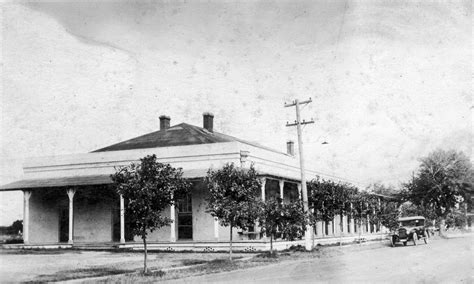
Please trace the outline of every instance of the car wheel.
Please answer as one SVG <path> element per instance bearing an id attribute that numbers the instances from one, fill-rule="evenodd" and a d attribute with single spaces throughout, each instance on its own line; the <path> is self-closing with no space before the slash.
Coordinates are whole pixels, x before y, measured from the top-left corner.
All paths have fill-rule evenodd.
<path id="1" fill-rule="evenodd" d="M 393 236 L 391 239 L 391 246 L 394 247 L 395 247 L 395 239 Z"/>
<path id="2" fill-rule="evenodd" d="M 406 246 L 407 244 L 406 240 L 405 242 L 404 240 L 403 245 Z"/>
<path id="3" fill-rule="evenodd" d="M 416 233 L 413 233 L 413 243 L 416 247 L 417 243 L 418 237 Z"/>
<path id="4" fill-rule="evenodd" d="M 424 239 L 424 243 L 427 244 L 428 244 L 428 238 L 426 236 Z"/>

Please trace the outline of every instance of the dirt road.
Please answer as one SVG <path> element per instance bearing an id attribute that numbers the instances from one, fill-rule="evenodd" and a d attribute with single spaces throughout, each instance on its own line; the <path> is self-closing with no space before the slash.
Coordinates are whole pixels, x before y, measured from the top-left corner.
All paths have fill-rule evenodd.
<path id="1" fill-rule="evenodd" d="M 328 257 L 284 262 L 279 264 L 237 271 L 176 280 L 169 283 L 296 283 L 311 283 L 320 282 L 343 283 L 385 283 L 473 283 L 472 254 L 472 239 L 466 236 L 461 238 L 451 239 L 440 239 L 432 240 L 428 245 L 422 244 L 415 246 L 411 244 L 405 247 L 399 246 L 395 248 L 387 247 L 351 249 L 335 249 Z"/>

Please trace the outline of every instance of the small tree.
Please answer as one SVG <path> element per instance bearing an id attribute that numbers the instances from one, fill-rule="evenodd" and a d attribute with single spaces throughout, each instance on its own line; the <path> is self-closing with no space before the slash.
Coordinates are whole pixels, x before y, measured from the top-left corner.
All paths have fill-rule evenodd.
<path id="1" fill-rule="evenodd" d="M 342 245 L 342 241 L 343 225 L 342 218 L 345 214 L 345 216 L 350 216 L 352 212 L 351 204 L 353 197 L 357 192 L 357 188 L 354 187 L 349 184 L 343 183 L 337 183 L 334 188 L 334 209 L 336 214 L 340 216 L 341 219 L 340 224 L 340 245 Z"/>
<path id="2" fill-rule="evenodd" d="M 271 198 L 273 199 L 268 200 L 260 205 L 262 209 L 259 215 L 259 223 L 262 229 L 262 231 L 266 233 L 266 235 L 270 237 L 270 254 L 273 255 L 273 239 L 277 232 L 277 229 L 281 227 L 283 223 L 283 219 L 284 211 L 282 205 L 281 199 Z"/>
<path id="3" fill-rule="evenodd" d="M 329 222 L 334 220 L 336 208 L 336 204 L 334 196 L 334 188 L 336 187 L 336 183 L 332 181 L 317 178 L 308 183 L 309 198 L 309 203 L 311 207 L 311 211 L 313 214 L 311 221 L 315 226 L 317 221 Z"/>
<path id="4" fill-rule="evenodd" d="M 374 212 L 375 212 L 374 208 L 376 200 L 374 196 L 367 192 L 358 192 L 353 196 L 352 201 L 353 206 L 352 209 L 352 215 L 359 228 L 358 232 L 359 234 L 359 244 L 362 231 L 362 224 L 363 220 L 375 215 Z"/>
<path id="5" fill-rule="evenodd" d="M 351 214 L 351 206 L 352 196 L 357 189 L 348 184 L 321 179 L 318 178 L 311 181 L 308 186 L 310 190 L 310 201 L 312 212 L 311 220 L 314 227 L 317 221 L 321 221 L 328 222 L 333 221 L 336 215 L 342 216 Z M 340 222 L 340 236 L 342 240 L 343 222 Z M 341 240 L 339 244 L 343 244 Z"/>
<path id="6" fill-rule="evenodd" d="M 468 195 L 474 184 L 474 172 L 469 158 L 463 153 L 452 150 L 448 151 L 441 150 L 437 150 L 422 158 L 418 172 L 411 182 L 405 185 L 409 199 L 413 204 L 434 210 L 440 221 L 440 235 L 444 236 L 445 222 L 447 217 L 460 203 L 464 202 L 468 203 L 471 201 Z"/>
<path id="7" fill-rule="evenodd" d="M 246 228 L 253 225 L 257 219 L 261 210 L 260 201 L 259 202 L 260 195 L 261 183 L 257 173 L 253 166 L 248 169 L 235 167 L 234 163 L 223 165 L 223 168 L 216 170 L 209 169 L 206 177 L 209 193 L 207 211 L 214 217 L 218 218 L 219 222 L 222 226 L 229 226 L 230 232 L 229 255 L 229 259 L 232 260 L 232 236 L 233 228 Z"/>
<path id="8" fill-rule="evenodd" d="M 394 189 L 393 187 L 384 185 L 380 183 L 374 183 L 368 187 L 369 192 L 374 195 L 378 200 L 378 205 L 375 206 L 375 213 L 372 219 L 378 222 L 382 225 L 390 230 L 395 230 L 398 226 L 398 218 L 400 217 L 400 213 L 399 208 L 403 201 L 403 197 L 401 192 Z"/>
<path id="9" fill-rule="evenodd" d="M 291 241 L 303 237 L 304 233 L 306 229 L 306 225 L 308 221 L 308 215 L 304 212 L 302 200 L 298 200 L 287 204 L 283 204 L 282 209 L 283 212 L 281 225 L 280 229 L 283 239 Z"/>
<path id="10" fill-rule="evenodd" d="M 291 202 L 288 204 L 284 204 L 280 198 L 272 198 L 261 205 L 262 210 L 259 216 L 259 222 L 262 227 L 262 229 L 270 238 L 270 254 L 273 255 L 273 240 L 278 230 L 281 234 L 282 238 L 291 241 L 301 237 L 304 233 L 307 220 L 303 209 L 303 205 L 301 201 Z"/>
<path id="11" fill-rule="evenodd" d="M 140 159 L 140 163 L 133 163 L 128 166 L 119 168 L 111 177 L 114 183 L 117 193 L 123 196 L 125 202 L 125 208 L 130 225 L 129 229 L 132 235 L 141 237 L 144 245 L 144 273 L 147 273 L 147 235 L 155 230 L 168 225 L 173 221 L 168 217 L 161 216 L 163 211 L 175 202 L 178 197 L 184 195 L 190 186 L 182 177 L 182 169 L 173 167 L 168 164 L 157 163 L 155 155 L 150 155 Z"/>

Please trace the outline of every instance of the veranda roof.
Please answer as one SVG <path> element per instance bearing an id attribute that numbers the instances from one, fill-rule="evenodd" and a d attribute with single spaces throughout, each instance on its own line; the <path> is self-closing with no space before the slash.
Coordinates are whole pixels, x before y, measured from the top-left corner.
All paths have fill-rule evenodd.
<path id="1" fill-rule="evenodd" d="M 85 175 L 83 176 L 57 177 L 55 178 L 29 179 L 24 179 L 0 186 L 0 191 L 9 191 L 27 189 L 43 188 L 58 187 L 78 186 L 91 185 L 100 185 L 111 184 L 112 182 L 110 175 Z M 207 169 L 196 169 L 192 170 L 186 171 L 182 174 L 184 178 L 198 178 L 206 176 L 207 173 Z"/>

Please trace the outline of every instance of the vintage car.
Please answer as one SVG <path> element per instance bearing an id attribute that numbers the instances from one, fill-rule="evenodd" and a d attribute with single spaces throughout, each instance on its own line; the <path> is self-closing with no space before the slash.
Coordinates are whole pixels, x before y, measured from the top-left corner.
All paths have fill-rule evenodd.
<path id="1" fill-rule="evenodd" d="M 421 216 L 413 216 L 411 217 L 403 217 L 398 219 L 399 224 L 399 228 L 392 234 L 391 239 L 391 244 L 393 248 L 397 242 L 401 242 L 405 247 L 409 241 L 412 241 L 415 246 L 421 238 L 426 245 L 428 242 L 428 233 L 425 227 L 425 218 Z"/>

